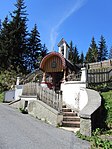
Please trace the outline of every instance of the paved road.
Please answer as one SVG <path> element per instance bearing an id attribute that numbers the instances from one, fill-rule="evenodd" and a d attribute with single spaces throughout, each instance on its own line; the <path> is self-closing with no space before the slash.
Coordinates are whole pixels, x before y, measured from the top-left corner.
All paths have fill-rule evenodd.
<path id="1" fill-rule="evenodd" d="M 9 106 L 5 104 L 0 104 L 0 149 L 88 149 L 89 147 L 89 143 L 85 141 L 83 141 L 77 138 L 74 133 L 63 130 L 59 128 L 56 128 L 52 126 L 34 118 L 29 115 L 25 115 L 21 113 L 16 109 L 14 109 Z"/>

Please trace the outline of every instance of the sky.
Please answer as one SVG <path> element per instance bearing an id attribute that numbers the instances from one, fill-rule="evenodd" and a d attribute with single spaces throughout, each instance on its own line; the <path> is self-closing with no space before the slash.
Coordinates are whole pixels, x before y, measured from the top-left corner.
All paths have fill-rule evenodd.
<path id="1" fill-rule="evenodd" d="M 28 20 L 27 24 L 29 32 L 33 28 L 35 23 L 37 24 L 38 30 L 40 33 L 40 38 L 43 45 L 45 43 L 49 51 L 54 51 L 52 50 L 58 51 L 58 47 L 57 45 L 63 37 L 65 39 L 68 44 L 69 44 L 72 39 L 74 46 L 76 45 L 80 54 L 82 51 L 85 55 L 90 45 L 92 37 L 94 36 L 96 43 L 98 44 L 100 40 L 101 35 L 103 35 L 106 41 L 106 43 L 109 50 L 112 45 L 112 0 L 25 0 L 25 5 L 28 7 L 26 8 L 28 15 Z M 9 13 L 16 9 L 14 5 L 16 2 L 16 0 L 0 0 L 0 18 L 3 22 L 5 16 L 9 15 Z"/>

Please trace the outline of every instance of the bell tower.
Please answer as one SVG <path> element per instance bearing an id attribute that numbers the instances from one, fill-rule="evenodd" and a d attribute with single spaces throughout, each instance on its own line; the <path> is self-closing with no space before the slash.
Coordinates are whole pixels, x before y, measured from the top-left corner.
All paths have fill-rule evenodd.
<path id="1" fill-rule="evenodd" d="M 68 50 L 69 46 L 65 40 L 64 39 L 63 37 L 60 42 L 58 44 L 59 49 L 59 53 L 62 54 L 65 59 L 68 59 Z"/>

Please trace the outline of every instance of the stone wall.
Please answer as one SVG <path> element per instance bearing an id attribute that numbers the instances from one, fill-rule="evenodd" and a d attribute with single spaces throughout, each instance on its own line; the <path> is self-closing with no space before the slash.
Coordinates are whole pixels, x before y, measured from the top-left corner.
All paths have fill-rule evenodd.
<path id="1" fill-rule="evenodd" d="M 35 101 L 33 101 L 29 103 L 28 108 L 28 113 L 33 116 L 39 119 L 51 124 L 55 126 L 60 125 L 61 125 L 63 119 L 63 115 L 61 114 L 57 111 L 46 104 L 39 100 Z"/>
<path id="2" fill-rule="evenodd" d="M 100 120 L 101 115 L 100 111 L 101 103 L 101 97 L 98 92 L 93 90 L 87 89 L 86 90 L 88 97 L 88 102 L 86 106 L 81 110 L 79 116 L 80 114 L 80 133 L 86 136 L 91 136 L 93 130 L 96 130 L 94 129 L 100 127 L 101 119 Z"/>
<path id="3" fill-rule="evenodd" d="M 46 104 L 39 100 L 38 101 L 36 97 L 31 97 L 31 99 L 28 95 L 28 97 L 22 96 L 20 100 L 15 101 L 11 103 L 10 102 L 10 106 L 11 106 L 18 109 L 25 109 L 26 111 L 26 107 L 28 112 L 28 113 L 36 118 L 37 118 L 46 122 L 55 126 L 61 125 L 62 124 L 63 116 L 62 114 L 57 111 Z M 27 108 L 25 105 L 25 101 L 28 101 Z"/>

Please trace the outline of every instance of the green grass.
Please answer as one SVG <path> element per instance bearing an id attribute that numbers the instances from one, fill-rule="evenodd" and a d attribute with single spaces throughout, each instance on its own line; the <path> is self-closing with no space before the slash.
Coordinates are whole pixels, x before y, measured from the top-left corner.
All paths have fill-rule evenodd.
<path id="1" fill-rule="evenodd" d="M 0 93 L 0 103 L 3 102 L 4 97 L 4 93 Z"/>
<path id="2" fill-rule="evenodd" d="M 105 103 L 104 104 L 105 107 L 107 111 L 106 123 L 109 128 L 112 129 L 112 90 L 111 90 L 107 92 L 102 92 L 101 94 L 103 98 Z"/>

